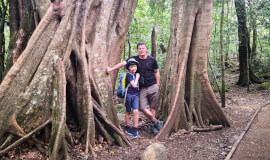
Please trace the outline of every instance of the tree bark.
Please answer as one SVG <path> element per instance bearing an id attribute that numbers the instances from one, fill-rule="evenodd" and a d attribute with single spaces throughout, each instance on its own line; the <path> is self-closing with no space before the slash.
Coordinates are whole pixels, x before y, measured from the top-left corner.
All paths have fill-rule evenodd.
<path id="1" fill-rule="evenodd" d="M 7 10 L 8 3 L 7 1 L 5 5 L 5 2 L 2 0 L 1 1 L 1 10 L 0 8 L 1 13 L 0 28 L 0 83 L 1 83 L 4 76 L 4 72 L 5 68 L 4 65 L 5 49 L 5 43 L 4 28 L 6 27 L 4 27 L 6 23 L 6 19 L 5 21 Z"/>
<path id="2" fill-rule="evenodd" d="M 222 93 L 221 95 L 222 107 L 225 107 L 225 70 L 224 55 L 223 48 L 224 50 L 223 45 L 223 31 L 224 15 L 224 0 L 222 0 L 222 10 L 221 17 L 220 32 L 220 50 L 221 58 L 222 74 Z"/>
<path id="3" fill-rule="evenodd" d="M 245 1 L 243 0 L 236 0 L 235 3 L 236 10 L 238 21 L 238 28 L 239 48 L 238 50 L 239 54 L 239 61 L 240 73 L 239 78 L 237 84 L 243 86 L 248 86 L 250 82 L 255 83 L 260 83 L 260 81 L 253 72 L 251 67 L 249 64 L 250 52 L 251 54 L 250 44 L 249 35 L 247 27 L 247 22 L 245 6 Z"/>
<path id="4" fill-rule="evenodd" d="M 155 26 L 153 26 L 151 37 L 151 56 L 155 58 L 156 58 L 156 39 Z"/>
<path id="5" fill-rule="evenodd" d="M 206 127 L 212 124 L 219 124 L 225 126 L 230 126 L 229 122 L 216 99 L 208 78 L 207 69 L 207 60 L 211 28 L 212 9 L 213 1 L 211 0 L 174 0 L 172 4 L 171 29 L 170 42 L 169 40 L 168 54 L 166 59 L 160 92 L 158 115 L 161 119 L 166 121 L 163 128 L 159 133 L 156 138 L 164 138 L 172 132 L 178 131 L 181 128 L 188 130 L 190 129 L 190 124 L 200 127 Z"/>
<path id="6" fill-rule="evenodd" d="M 129 145 L 129 141 L 120 127 L 113 101 L 113 87 L 111 78 L 105 72 L 107 66 L 116 63 L 120 61 L 129 24 L 132 16 L 136 7 L 137 1 L 128 0 L 124 1 L 119 0 L 113 1 L 95 1 L 91 0 L 79 1 L 63 0 L 53 2 L 35 30 L 22 54 L 14 64 L 4 79 L 0 86 L 0 145 L 7 140 L 3 135 L 17 135 L 21 137 L 30 132 L 52 117 L 52 120 L 49 150 L 50 155 L 50 159 L 68 158 L 66 147 L 65 133 L 66 132 L 66 110 L 73 110 L 72 118 L 77 121 L 86 146 L 85 150 L 86 154 L 95 142 L 95 134 L 110 138 L 110 143 L 117 144 L 122 146 Z M 96 121 L 101 122 L 103 126 L 97 125 Z M 112 77 L 116 77 L 116 72 Z"/>

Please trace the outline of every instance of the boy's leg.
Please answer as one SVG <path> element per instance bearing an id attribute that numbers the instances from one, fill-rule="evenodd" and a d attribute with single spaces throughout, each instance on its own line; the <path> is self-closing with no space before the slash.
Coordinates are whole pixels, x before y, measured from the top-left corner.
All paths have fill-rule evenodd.
<path id="1" fill-rule="evenodd" d="M 138 127 L 139 113 L 138 110 L 133 110 L 134 118 L 134 127 L 138 128 L 136 127 Z"/>
<path id="2" fill-rule="evenodd" d="M 130 135 L 132 135 L 133 132 L 132 129 L 129 124 L 130 120 L 129 118 L 130 114 L 131 113 L 126 111 L 125 115 L 126 123 L 126 133 Z"/>
<path id="3" fill-rule="evenodd" d="M 134 117 L 134 127 L 138 128 L 136 127 L 138 127 L 139 114 L 139 110 L 138 112 L 139 108 L 139 96 L 137 95 L 135 96 L 134 97 L 132 105 Z"/>
<path id="4" fill-rule="evenodd" d="M 134 117 L 134 121 L 133 136 L 132 134 L 133 138 L 136 138 L 138 135 L 138 128 L 139 114 L 139 110 L 138 112 L 139 108 L 139 96 L 137 95 L 135 96 L 134 96 L 132 105 Z"/>
<path id="5" fill-rule="evenodd" d="M 130 120 L 129 115 L 130 117 L 130 112 L 127 112 L 126 110 L 125 114 L 126 126 L 129 126 Z"/>
<path id="6" fill-rule="evenodd" d="M 125 102 L 126 107 L 126 111 L 125 115 L 126 125 L 127 126 L 126 129 L 126 133 L 130 135 L 132 135 L 132 127 L 131 129 L 130 125 L 129 121 L 130 123 L 130 118 L 129 118 L 131 110 L 131 98 L 128 94 L 126 97 L 126 104 Z"/>

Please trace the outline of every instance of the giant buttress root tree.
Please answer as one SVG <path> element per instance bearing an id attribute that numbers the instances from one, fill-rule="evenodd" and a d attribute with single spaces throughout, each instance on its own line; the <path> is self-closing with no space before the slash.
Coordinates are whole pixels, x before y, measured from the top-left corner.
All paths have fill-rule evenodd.
<path id="1" fill-rule="evenodd" d="M 171 33 L 166 61 L 162 78 L 162 82 L 160 90 L 160 95 L 158 115 L 159 115 L 160 119 L 167 121 L 164 126 L 157 136 L 157 138 L 164 138 L 174 131 L 178 131 L 180 128 L 189 129 L 189 123 L 201 127 L 206 127 L 212 124 L 220 124 L 224 126 L 228 126 L 230 125 L 221 107 L 217 101 L 208 79 L 207 68 L 207 59 L 211 28 L 211 19 L 213 0 L 174 0 L 172 4 Z"/>
<path id="2" fill-rule="evenodd" d="M 44 132 L 44 137 L 50 137 L 49 153 L 52 160 L 60 156 L 68 157 L 66 139 L 73 145 L 73 140 L 66 124 L 67 119 L 77 120 L 82 137 L 86 145 L 85 152 L 87 153 L 95 141 L 95 135 L 100 135 L 104 137 L 109 144 L 129 145 L 129 141 L 121 130 L 114 106 L 111 80 L 105 71 L 108 64 L 119 62 L 129 24 L 137 4 L 137 0 L 55 0 L 50 6 L 32 35 L 25 49 L 20 57 L 7 74 L 0 86 L 0 155 L 4 154 L 10 149 L 28 139 L 38 131 L 46 126 L 48 128 Z M 66 113 L 72 113 L 68 117 Z"/>

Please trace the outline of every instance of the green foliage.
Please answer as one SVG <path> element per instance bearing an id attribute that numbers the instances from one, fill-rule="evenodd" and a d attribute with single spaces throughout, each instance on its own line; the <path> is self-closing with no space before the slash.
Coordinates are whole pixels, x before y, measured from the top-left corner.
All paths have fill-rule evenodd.
<path id="1" fill-rule="evenodd" d="M 247 26 L 250 33 L 250 45 L 252 48 L 253 38 L 253 26 L 255 26 L 257 30 L 257 37 L 256 41 L 257 47 L 255 55 L 251 55 L 251 67 L 254 71 L 262 73 L 267 72 L 270 68 L 270 29 L 270 2 L 267 0 L 247 0 L 245 9 L 247 13 Z M 235 7 L 234 1 L 225 0 L 225 13 L 223 29 L 223 33 L 224 49 L 223 53 L 226 55 L 227 59 L 224 59 L 227 61 L 226 66 L 228 70 L 235 71 L 239 71 L 238 60 L 238 44 L 239 46 L 238 37 L 238 24 Z M 212 67 L 217 77 L 219 77 L 221 72 L 220 51 L 220 35 L 221 9 L 221 0 L 214 1 L 212 20 L 213 18 L 212 25 L 211 38 L 210 42 L 209 59 L 212 65 Z M 208 71 L 211 83 L 213 85 L 213 76 L 210 70 Z M 253 24 L 252 15 L 255 19 L 255 24 Z"/>
<path id="2" fill-rule="evenodd" d="M 117 112 L 122 112 L 126 109 L 125 105 L 121 104 L 116 104 L 115 107 Z"/>
<path id="3" fill-rule="evenodd" d="M 131 56 L 137 55 L 136 48 L 138 42 L 145 42 L 148 50 L 148 54 L 152 53 L 151 52 L 151 36 L 153 27 L 155 27 L 156 33 L 157 57 L 156 57 L 159 63 L 160 69 L 162 69 L 166 54 L 163 54 L 159 46 L 162 42 L 167 48 L 169 39 L 170 31 L 170 27 L 171 5 L 171 1 L 165 0 L 139 0 L 137 7 L 135 11 L 133 20 L 131 22 L 125 45 L 125 56 L 122 60 L 128 58 L 128 54 L 129 50 L 128 42 L 130 42 L 131 48 Z"/>
<path id="4" fill-rule="evenodd" d="M 259 87 L 258 89 L 261 90 L 270 90 L 270 82 L 264 82 L 266 83 L 262 83 Z"/>
<path id="5" fill-rule="evenodd" d="M 270 68 L 268 68 L 268 72 L 258 73 L 258 75 L 257 75 L 260 79 L 269 80 L 270 80 Z"/>
<path id="6" fill-rule="evenodd" d="M 217 87 L 216 83 L 215 85 L 213 85 L 213 91 L 215 92 L 219 92 L 218 89 L 219 86 L 220 91 L 222 87 L 222 83 L 220 82 L 217 83 L 218 85 L 218 87 Z M 226 84 L 225 87 L 225 92 L 229 92 L 229 88 Z"/>
<path id="7" fill-rule="evenodd" d="M 10 30 L 9 26 L 5 26 L 4 32 L 5 40 L 5 51 L 4 64 L 6 68 L 7 58 L 9 54 L 9 49 L 8 45 L 9 47 L 10 37 Z"/>

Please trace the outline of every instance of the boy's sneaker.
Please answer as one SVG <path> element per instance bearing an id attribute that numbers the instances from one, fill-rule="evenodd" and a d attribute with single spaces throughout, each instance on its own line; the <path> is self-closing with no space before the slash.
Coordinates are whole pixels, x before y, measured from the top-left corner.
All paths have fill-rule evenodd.
<path id="1" fill-rule="evenodd" d="M 155 124 L 156 123 L 152 122 L 150 124 L 150 132 L 154 134 L 155 135 L 157 135 L 159 131 L 155 126 Z"/>
<path id="2" fill-rule="evenodd" d="M 133 128 L 133 131 L 132 138 L 137 138 L 138 134 L 138 129 L 137 128 Z"/>
<path id="3" fill-rule="evenodd" d="M 132 136 L 133 134 L 132 128 L 128 126 L 127 125 L 125 132 L 126 130 L 126 133 Z"/>
<path id="4" fill-rule="evenodd" d="M 158 120 L 157 121 L 155 124 L 155 126 L 159 132 L 161 130 L 163 126 L 163 122 Z"/>

